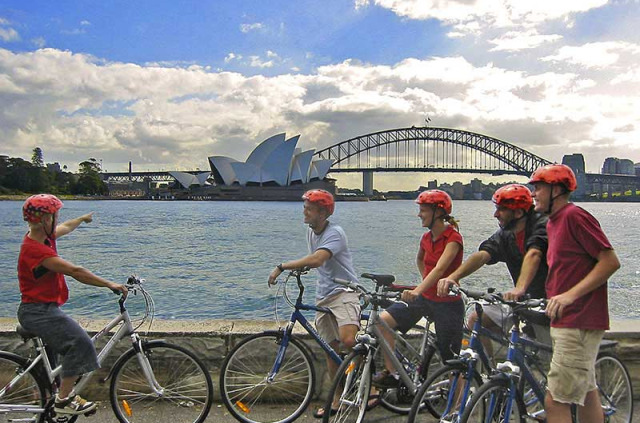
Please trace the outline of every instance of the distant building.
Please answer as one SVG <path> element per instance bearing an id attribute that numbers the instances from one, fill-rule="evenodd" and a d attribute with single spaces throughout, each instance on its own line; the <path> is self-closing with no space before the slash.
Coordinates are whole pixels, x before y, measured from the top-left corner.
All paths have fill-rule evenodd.
<path id="1" fill-rule="evenodd" d="M 437 189 L 438 187 L 438 185 L 437 180 L 431 180 L 433 181 L 428 181 L 427 189 L 431 190 L 433 189 Z"/>
<path id="2" fill-rule="evenodd" d="M 56 173 L 61 173 L 62 171 L 60 164 L 57 162 L 53 163 L 50 163 L 46 164 L 46 167 L 49 172 Z"/>
<path id="3" fill-rule="evenodd" d="M 640 161 L 639 163 L 635 163 L 634 168 L 635 166 L 635 175 L 639 177 L 640 177 Z"/>
<path id="4" fill-rule="evenodd" d="M 614 157 L 610 157 L 605 159 L 602 169 L 602 174 L 632 175 L 636 174 L 635 173 L 635 168 L 634 164 L 631 160 L 627 159 L 619 159 Z"/>
<path id="5" fill-rule="evenodd" d="M 591 191 L 592 187 L 587 186 L 584 156 L 579 153 L 575 153 L 570 155 L 564 155 L 563 157 L 562 164 L 569 166 L 573 170 L 576 177 L 578 186 L 576 190 L 573 194 L 574 198 L 583 198 L 587 193 Z"/>
<path id="6" fill-rule="evenodd" d="M 236 186 L 264 186 L 281 187 L 299 184 L 306 184 L 313 181 L 325 179 L 333 161 L 329 160 L 312 160 L 314 150 L 303 151 L 296 147 L 300 135 L 287 139 L 284 132 L 273 136 L 260 143 L 250 154 L 244 163 L 225 156 L 210 156 L 209 161 L 213 177 L 217 185 Z"/>

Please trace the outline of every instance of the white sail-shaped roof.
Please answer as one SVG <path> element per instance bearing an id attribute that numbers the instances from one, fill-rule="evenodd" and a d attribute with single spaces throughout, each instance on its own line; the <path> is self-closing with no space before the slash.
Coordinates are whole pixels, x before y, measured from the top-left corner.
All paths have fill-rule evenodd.
<path id="1" fill-rule="evenodd" d="M 203 172 L 196 175 L 195 175 L 197 179 L 199 184 L 202 186 L 208 184 L 207 181 L 211 174 L 211 172 Z"/>
<path id="2" fill-rule="evenodd" d="M 250 154 L 245 163 L 251 164 L 258 167 L 263 166 L 273 151 L 285 142 L 285 133 L 281 133 L 273 136 L 267 139 L 258 145 Z"/>
<path id="3" fill-rule="evenodd" d="M 309 180 L 318 179 L 324 179 L 326 176 L 333 163 L 333 159 L 326 159 L 322 160 L 317 160 L 312 162 L 309 175 Z"/>
<path id="4" fill-rule="evenodd" d="M 299 181 L 306 184 L 309 180 L 309 175 L 310 167 L 313 155 L 315 151 L 314 149 L 301 152 L 295 155 L 292 164 L 292 169 L 290 175 L 290 183 Z"/>
<path id="5" fill-rule="evenodd" d="M 274 182 L 281 186 L 286 186 L 288 183 L 290 169 L 294 151 L 299 139 L 299 135 L 289 139 L 282 144 L 278 146 L 269 154 L 261 168 L 262 171 L 259 182 L 263 183 L 270 182 Z"/>
<path id="6" fill-rule="evenodd" d="M 194 185 L 198 185 L 203 186 L 210 174 L 210 172 L 203 172 L 196 175 L 191 174 L 191 173 L 175 171 L 170 171 L 169 174 L 177 180 L 184 188 L 188 188 Z"/>
<path id="7" fill-rule="evenodd" d="M 230 164 L 234 171 L 237 180 L 240 185 L 245 185 L 249 182 L 259 182 L 260 176 L 260 167 L 247 163 L 237 162 Z"/>
<path id="8" fill-rule="evenodd" d="M 217 184 L 231 185 L 238 180 L 236 176 L 231 164 L 237 162 L 237 160 L 224 156 L 210 156 L 209 160 L 213 176 Z"/>

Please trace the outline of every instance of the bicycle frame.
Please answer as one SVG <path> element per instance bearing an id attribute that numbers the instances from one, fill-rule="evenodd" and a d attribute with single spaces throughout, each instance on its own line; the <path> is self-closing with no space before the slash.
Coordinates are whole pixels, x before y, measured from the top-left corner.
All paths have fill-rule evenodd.
<path id="1" fill-rule="evenodd" d="M 142 351 L 141 340 L 134 327 L 129 314 L 124 305 L 122 297 L 119 301 L 120 309 L 120 314 L 116 317 L 91 338 L 94 344 L 118 325 L 123 323 L 114 335 L 110 337 L 108 341 L 98 354 L 98 363 L 102 364 L 105 358 L 109 356 L 115 345 L 129 334 L 133 346 L 138 351 Z M 55 378 L 61 374 L 62 366 L 60 365 L 53 369 L 41 338 L 34 338 L 35 347 L 38 354 L 24 371 L 16 376 L 9 384 L 0 391 L 1 396 L 26 374 L 36 367 L 42 361 L 50 386 L 54 386 Z M 138 358 L 147 380 L 150 386 L 156 394 L 162 395 L 162 389 L 156 380 L 152 370 L 145 358 L 138 354 Z M 45 408 L 29 406 L 0 404 L 0 413 L 20 412 L 39 413 L 45 413 Z M 94 372 L 93 371 L 80 377 L 74 388 L 75 393 L 81 392 L 90 379 Z"/>

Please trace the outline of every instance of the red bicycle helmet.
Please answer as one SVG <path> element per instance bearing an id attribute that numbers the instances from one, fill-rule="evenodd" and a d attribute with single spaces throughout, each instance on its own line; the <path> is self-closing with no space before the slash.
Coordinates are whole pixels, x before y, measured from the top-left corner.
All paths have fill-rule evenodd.
<path id="1" fill-rule="evenodd" d="M 62 201 L 55 196 L 50 194 L 39 194 L 28 197 L 25 201 L 22 208 L 23 212 L 23 220 L 34 223 L 39 223 L 43 215 L 48 214 L 53 214 L 64 206 L 63 205 Z"/>
<path id="2" fill-rule="evenodd" d="M 494 203 L 499 206 L 514 210 L 520 209 L 529 210 L 533 204 L 532 196 L 530 190 L 526 187 L 520 184 L 509 184 L 498 189 L 494 194 L 492 198 Z"/>
<path id="3" fill-rule="evenodd" d="M 421 192 L 415 201 L 418 204 L 429 204 L 433 205 L 437 208 L 442 208 L 448 216 L 452 210 L 452 201 L 450 196 L 445 192 L 441 190 L 434 189 Z"/>
<path id="4" fill-rule="evenodd" d="M 571 168 L 563 164 L 550 164 L 541 167 L 534 171 L 530 179 L 529 183 L 532 184 L 539 182 L 543 182 L 549 184 L 559 184 L 564 186 L 569 192 L 577 190 L 577 183 L 575 175 Z"/>
<path id="5" fill-rule="evenodd" d="M 318 205 L 327 209 L 330 215 L 334 213 L 335 207 L 335 202 L 334 198 L 332 194 L 325 190 L 319 189 L 314 189 L 308 191 L 303 194 L 302 199 Z"/>

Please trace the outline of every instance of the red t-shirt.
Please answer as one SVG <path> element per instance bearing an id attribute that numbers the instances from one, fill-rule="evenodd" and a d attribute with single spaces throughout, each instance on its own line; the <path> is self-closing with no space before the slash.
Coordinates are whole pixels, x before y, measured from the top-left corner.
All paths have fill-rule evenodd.
<path id="1" fill-rule="evenodd" d="M 423 278 L 433 270 L 444 251 L 447 244 L 451 242 L 455 242 L 463 246 L 462 235 L 451 226 L 448 226 L 446 230 L 435 240 L 433 240 L 430 231 L 426 232 L 422 237 L 420 243 L 420 247 L 424 252 L 424 256 L 423 260 L 424 266 L 424 271 Z M 459 300 L 459 296 L 449 297 L 441 297 L 437 296 L 437 282 L 427 289 L 422 295 L 427 299 L 438 302 L 450 302 Z M 456 256 L 448 268 L 441 277 L 447 277 L 462 264 L 463 255 L 463 248 L 460 248 Z"/>
<path id="2" fill-rule="evenodd" d="M 21 248 L 18 260 L 18 276 L 20 289 L 23 303 L 56 303 L 60 305 L 64 304 L 68 298 L 68 288 L 63 274 L 53 272 L 41 266 L 43 260 L 52 257 L 58 257 L 55 239 L 48 239 L 50 245 L 42 244 L 32 239 L 25 235 Z"/>
<path id="3" fill-rule="evenodd" d="M 547 224 L 547 231 L 549 240 L 547 258 L 549 269 L 546 285 L 547 298 L 564 293 L 581 281 L 595 266 L 597 257 L 601 251 L 613 248 L 596 219 L 583 209 L 571 203 L 551 215 Z M 605 330 L 609 329 L 608 298 L 606 283 L 591 292 L 583 296 L 564 309 L 562 317 L 551 322 L 551 327 Z"/>

